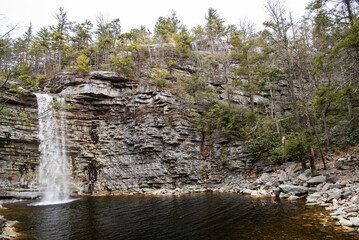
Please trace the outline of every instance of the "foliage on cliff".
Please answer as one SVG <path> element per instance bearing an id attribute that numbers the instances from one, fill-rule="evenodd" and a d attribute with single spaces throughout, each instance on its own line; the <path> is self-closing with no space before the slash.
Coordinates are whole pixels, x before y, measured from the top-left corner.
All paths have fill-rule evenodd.
<path id="1" fill-rule="evenodd" d="M 205 138 L 216 130 L 234 138 L 252 141 L 250 150 L 253 156 L 259 158 L 268 158 L 280 162 L 284 161 L 310 159 L 318 156 L 323 158 L 324 154 L 359 142 L 359 100 L 357 92 L 359 86 L 358 1 L 349 1 L 313 0 L 307 7 L 307 16 L 296 20 L 279 1 L 271 0 L 266 3 L 267 17 L 264 30 L 256 31 L 250 22 L 242 21 L 237 25 L 227 25 L 215 9 L 209 9 L 205 18 L 206 22 L 204 26 L 197 25 L 190 32 L 173 11 L 168 17 L 159 17 L 152 35 L 145 26 L 122 34 L 119 18 L 108 22 L 102 15 L 98 16 L 96 27 L 89 20 L 82 23 L 70 22 L 63 7 L 55 14 L 58 24 L 51 26 L 45 26 L 34 35 L 31 24 L 22 37 L 12 39 L 9 33 L 0 38 L 1 102 L 1 111 L 5 108 L 6 90 L 17 89 L 20 93 L 27 89 L 36 90 L 41 83 L 61 70 L 76 71 L 85 75 L 91 70 L 114 70 L 134 80 L 139 79 L 145 75 L 160 88 L 167 88 L 178 92 L 186 102 L 192 121 Z M 236 91 L 243 91 L 249 100 L 240 107 L 233 97 Z M 288 100 L 281 99 L 281 95 L 276 94 L 279 85 L 284 86 L 289 96 Z M 284 100 L 292 107 L 289 111 L 277 107 L 283 105 Z M 223 88 L 226 96 L 219 97 L 214 89 Z M 267 96 L 264 102 L 255 98 L 264 94 Z"/>

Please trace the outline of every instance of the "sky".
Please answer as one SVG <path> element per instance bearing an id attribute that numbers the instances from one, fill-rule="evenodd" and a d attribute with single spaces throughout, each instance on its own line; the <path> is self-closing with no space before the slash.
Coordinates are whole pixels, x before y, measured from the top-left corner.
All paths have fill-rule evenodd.
<path id="1" fill-rule="evenodd" d="M 4 33 L 10 25 L 18 24 L 18 30 L 12 33 L 12 36 L 22 35 L 25 31 L 31 22 L 35 32 L 46 26 L 56 24 L 55 13 L 58 12 L 59 7 L 63 7 L 67 12 L 69 21 L 83 22 L 87 19 L 91 21 L 96 27 L 96 17 L 101 14 L 106 17 L 110 21 L 120 17 L 122 32 L 128 32 L 133 28 L 137 28 L 144 24 L 152 33 L 157 19 L 161 16 L 168 17 L 173 9 L 176 12 L 179 19 L 190 29 L 198 24 L 205 25 L 205 16 L 209 8 L 211 7 L 217 10 L 221 18 L 225 19 L 225 24 L 238 24 L 240 20 L 252 21 L 258 31 L 263 27 L 262 23 L 268 18 L 264 6 L 267 0 L 179 0 L 175 1 L 167 0 L 1 0 L 0 17 L 0 33 Z M 295 18 L 299 18 L 304 15 L 306 6 L 311 0 L 282 0 L 285 6 L 292 11 Z"/>

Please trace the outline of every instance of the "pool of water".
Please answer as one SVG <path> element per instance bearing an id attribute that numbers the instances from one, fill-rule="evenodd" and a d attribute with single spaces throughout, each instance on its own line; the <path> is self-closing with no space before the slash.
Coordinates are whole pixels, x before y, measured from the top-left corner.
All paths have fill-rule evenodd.
<path id="1" fill-rule="evenodd" d="M 359 233 L 344 232 L 342 228 L 336 227 L 333 221 L 321 207 L 306 206 L 304 202 L 298 201 L 293 202 L 280 200 L 267 199 L 253 199 L 248 196 L 226 193 L 198 193 L 178 196 L 127 196 L 105 197 L 82 197 L 77 200 L 66 204 L 42 206 L 31 206 L 31 202 L 20 202 L 4 205 L 8 209 L 1 210 L 0 214 L 4 215 L 11 220 L 17 220 L 16 230 L 21 233 L 20 239 L 87 239 L 144 239 L 148 240 L 155 239 L 207 239 L 316 239 L 359 239 Z"/>

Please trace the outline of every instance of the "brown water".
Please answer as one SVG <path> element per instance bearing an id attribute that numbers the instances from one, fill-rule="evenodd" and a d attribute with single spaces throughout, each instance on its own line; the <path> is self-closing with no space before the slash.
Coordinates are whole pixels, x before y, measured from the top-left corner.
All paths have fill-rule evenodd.
<path id="1" fill-rule="evenodd" d="M 276 201 L 272 199 L 255 199 L 242 195 L 222 193 L 200 193 L 178 196 L 129 196 L 107 197 L 84 197 L 72 202 L 60 205 L 38 206 L 28 206 L 29 202 L 13 203 L 5 206 L 9 209 L 0 211 L 7 219 L 20 221 L 16 226 L 18 232 L 22 233 L 20 239 L 108 239 L 144 239 L 148 240 L 157 239 L 210 239 L 308 239 L 359 239 L 359 234 L 346 232 L 341 228 L 335 226 L 333 221 L 322 208 L 313 206 L 306 206 L 304 202 Z"/>

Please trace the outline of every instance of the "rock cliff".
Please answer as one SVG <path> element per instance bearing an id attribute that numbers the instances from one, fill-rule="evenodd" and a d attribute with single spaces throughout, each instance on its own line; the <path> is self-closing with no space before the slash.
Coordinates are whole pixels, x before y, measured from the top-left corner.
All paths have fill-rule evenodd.
<path id="1" fill-rule="evenodd" d="M 86 76 L 80 76 L 69 73 L 60 73 L 45 84 L 44 91 L 62 96 L 72 107 L 66 114 L 66 123 L 67 155 L 72 167 L 72 188 L 74 194 L 90 193 L 94 194 L 145 193 L 163 189 L 177 191 L 185 189 L 212 189 L 220 187 L 228 176 L 235 176 L 253 167 L 253 162 L 248 155 L 246 142 L 231 140 L 220 134 L 214 134 L 212 138 L 205 141 L 190 123 L 184 101 L 173 91 L 159 88 L 146 82 L 134 81 L 114 72 L 95 71 Z M 12 108 L 28 113 L 29 123 L 25 124 L 17 117 L 10 117 L 1 120 L 0 150 L 1 154 L 0 163 L 2 167 L 0 176 L 2 189 L 9 190 L 19 189 L 23 192 L 37 187 L 37 172 L 39 163 L 37 114 L 36 97 L 31 94 L 26 97 L 14 97 L 9 103 Z M 222 166 L 220 159 L 224 154 L 229 164 Z"/>

